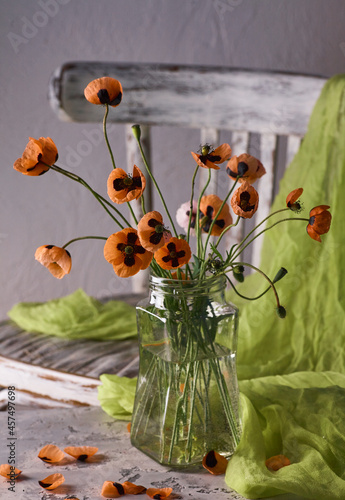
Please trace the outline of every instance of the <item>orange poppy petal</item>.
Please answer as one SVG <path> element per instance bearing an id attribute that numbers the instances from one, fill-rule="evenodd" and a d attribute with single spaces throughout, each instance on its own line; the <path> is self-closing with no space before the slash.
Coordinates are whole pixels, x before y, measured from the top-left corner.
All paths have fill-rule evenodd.
<path id="1" fill-rule="evenodd" d="M 139 272 L 142 268 L 142 263 L 141 259 L 136 256 L 134 256 L 134 263 L 130 266 L 126 265 L 123 261 L 117 264 L 113 263 L 113 267 L 114 271 L 119 277 L 124 278 L 130 277 L 133 276 Z"/>
<path id="2" fill-rule="evenodd" d="M 38 458 L 39 458 L 43 461 L 49 463 L 56 463 L 61 461 L 65 456 L 62 450 L 55 445 L 51 444 L 49 444 L 45 446 L 39 451 Z"/>
<path id="3" fill-rule="evenodd" d="M 191 250 L 189 244 L 185 240 L 173 237 L 166 244 L 154 253 L 154 257 L 157 262 L 161 268 L 168 270 L 175 269 L 181 267 L 189 261 L 191 257 Z"/>
<path id="4" fill-rule="evenodd" d="M 232 157 L 227 164 L 226 171 L 230 178 L 234 180 L 240 175 L 239 182 L 241 183 L 245 181 L 251 184 L 255 182 L 259 178 L 267 172 L 261 162 L 256 158 L 251 155 L 245 153 L 238 156 Z"/>
<path id="5" fill-rule="evenodd" d="M 54 164 L 56 161 L 58 157 L 58 151 L 56 146 L 52 139 L 49 137 L 45 138 L 41 136 L 38 140 L 41 146 L 42 150 L 42 157 L 39 161 L 50 166 Z"/>
<path id="6" fill-rule="evenodd" d="M 265 461 L 265 464 L 267 468 L 271 471 L 276 471 L 286 466 L 292 465 L 290 461 L 286 456 L 282 455 L 278 455 L 270 458 Z"/>
<path id="7" fill-rule="evenodd" d="M 48 490 L 52 490 L 55 489 L 62 484 L 65 480 L 64 476 L 63 475 L 59 473 L 55 473 L 55 474 L 50 475 L 44 479 L 38 482 L 41 487 Z"/>
<path id="8" fill-rule="evenodd" d="M 4 464 L 0 465 L 0 475 L 8 479 L 15 479 L 20 475 L 22 471 L 18 469 L 11 465 L 7 464 Z"/>
<path id="9" fill-rule="evenodd" d="M 310 237 L 315 240 L 319 242 L 321 242 L 321 238 L 319 234 L 315 232 L 315 231 L 311 225 L 309 223 L 307 227 L 307 232 Z"/>
<path id="10" fill-rule="evenodd" d="M 68 447 L 64 448 L 65 453 L 69 454 L 75 458 L 80 461 L 85 461 L 96 453 L 97 453 L 98 449 L 97 447 L 85 446 L 81 446 L 83 447 Z"/>
<path id="11" fill-rule="evenodd" d="M 146 492 L 147 488 L 143 486 L 139 485 L 135 485 L 135 484 L 128 481 L 127 481 L 123 483 L 122 484 L 125 494 L 129 494 L 136 495 L 142 494 Z"/>
<path id="12" fill-rule="evenodd" d="M 331 207 L 330 206 L 324 205 L 319 205 L 321 206 L 314 207 L 310 212 L 309 216 L 312 217 L 318 215 L 327 210 Z"/>
<path id="13" fill-rule="evenodd" d="M 222 163 L 230 158 L 232 153 L 232 150 L 229 144 L 225 143 L 216 148 L 212 154 L 212 155 L 216 156 L 220 156 L 221 158 L 218 162 L 218 160 L 214 162 L 216 163 Z"/>
<path id="14" fill-rule="evenodd" d="M 117 80 L 113 78 L 109 77 L 101 77 L 90 82 L 84 90 L 84 95 L 87 100 L 91 103 L 99 105 L 104 104 L 108 104 L 113 107 L 118 106 L 121 102 L 123 94 L 122 84 Z"/>
<path id="15" fill-rule="evenodd" d="M 286 204 L 289 208 L 299 199 L 303 192 L 303 188 L 298 188 L 289 193 L 286 199 Z"/>
<path id="16" fill-rule="evenodd" d="M 127 425 L 127 430 L 130 434 L 131 430 L 131 423 L 130 421 Z"/>
<path id="17" fill-rule="evenodd" d="M 150 252 L 154 252 L 160 248 L 165 244 L 164 233 L 166 231 L 164 227 L 162 214 L 156 211 L 151 211 L 144 215 L 141 219 L 138 224 L 138 234 L 141 244 L 146 250 Z"/>
<path id="18" fill-rule="evenodd" d="M 208 219 L 199 222 L 202 223 L 202 230 L 205 232 L 209 232 L 210 227 L 223 202 L 217 195 L 208 195 L 202 197 L 200 203 L 200 211 L 202 214 L 203 218 L 208 217 Z M 219 236 L 225 228 L 232 224 L 232 216 L 231 216 L 228 204 L 226 203 L 222 209 L 218 217 L 216 222 L 213 226 L 211 233 L 212 235 Z"/>
<path id="19" fill-rule="evenodd" d="M 160 499 L 168 498 L 171 494 L 173 490 L 171 489 L 173 488 L 159 488 L 161 489 L 153 488 L 148 488 L 146 491 L 146 493 L 150 498 L 155 499 L 162 500 Z"/>
<path id="20" fill-rule="evenodd" d="M 39 176 L 48 171 L 49 167 L 44 165 L 41 163 L 37 163 L 32 167 L 29 169 L 22 158 L 18 158 L 15 162 L 13 166 L 14 169 L 19 172 L 25 175 L 32 176 Z"/>
<path id="21" fill-rule="evenodd" d="M 121 483 L 114 482 L 110 481 L 105 481 L 103 484 L 102 488 L 101 495 L 107 498 L 118 498 L 124 495 L 125 493 L 124 487 L 123 487 Z"/>
<path id="22" fill-rule="evenodd" d="M 212 450 L 205 455 L 202 462 L 203 467 L 208 470 L 211 474 L 218 475 L 224 474 L 227 468 L 228 462 L 228 460 L 224 457 L 215 451 Z"/>
<path id="23" fill-rule="evenodd" d="M 48 269 L 54 277 L 60 279 L 70 272 L 72 264 L 71 257 L 70 253 L 66 249 L 58 247 L 54 245 L 43 245 L 38 248 L 35 253 L 35 259 Z"/>
<path id="24" fill-rule="evenodd" d="M 241 217 L 246 218 L 251 218 L 257 210 L 259 201 L 259 196 L 257 192 L 254 187 L 247 182 L 243 182 L 240 187 L 236 190 L 231 199 L 231 206 L 235 214 Z"/>

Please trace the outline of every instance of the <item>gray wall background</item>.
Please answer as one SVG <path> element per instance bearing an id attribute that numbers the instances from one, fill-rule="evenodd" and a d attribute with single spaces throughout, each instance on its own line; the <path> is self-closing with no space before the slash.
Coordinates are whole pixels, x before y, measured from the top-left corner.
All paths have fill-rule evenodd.
<path id="1" fill-rule="evenodd" d="M 103 143 L 86 150 L 82 145 L 88 134 L 101 125 L 65 123 L 58 121 L 47 101 L 48 81 L 55 68 L 70 60 L 196 64 L 291 71 L 326 76 L 344 72 L 345 54 L 345 2 L 340 0 L 86 0 L 1 0 L 0 7 L 1 44 L 0 50 L 1 104 L 1 216 L 0 239 L 1 265 L 1 290 L 0 319 L 17 301 L 42 301 L 65 295 L 80 287 L 96 297 L 123 293 L 131 287 L 129 281 L 118 278 L 104 258 L 102 241 L 80 242 L 70 247 L 73 261 L 72 273 L 61 280 L 54 279 L 47 270 L 33 259 L 37 247 L 44 244 L 62 245 L 73 237 L 91 234 L 108 236 L 117 230 L 97 203 L 83 188 L 50 172 L 39 178 L 24 176 L 12 170 L 13 162 L 22 154 L 29 137 L 51 136 L 59 149 L 60 165 L 75 171 L 86 179 L 98 191 L 106 196 L 106 182 L 111 166 Z M 188 197 L 189 189 L 184 185 L 185 173 L 195 168 L 189 152 L 199 146 L 199 138 L 196 131 L 154 129 L 153 140 L 157 178 L 169 194 L 168 201 L 173 213 Z M 125 165 L 124 128 L 115 124 L 110 135 L 118 166 Z"/>

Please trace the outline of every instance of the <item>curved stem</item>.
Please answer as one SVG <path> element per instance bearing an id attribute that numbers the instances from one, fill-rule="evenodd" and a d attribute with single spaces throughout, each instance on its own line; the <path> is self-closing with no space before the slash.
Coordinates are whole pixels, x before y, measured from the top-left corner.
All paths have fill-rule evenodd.
<path id="1" fill-rule="evenodd" d="M 103 120 L 103 132 L 106 144 L 109 151 L 112 163 L 114 169 L 116 169 L 115 161 L 114 158 L 110 144 L 108 138 L 106 126 L 107 119 L 109 111 L 109 105 L 107 104 L 105 104 L 105 112 Z"/>
<path id="2" fill-rule="evenodd" d="M 136 225 L 138 225 L 138 221 L 134 212 L 133 208 L 130 203 L 131 202 L 127 202 L 127 205 L 134 221 Z"/>
<path id="3" fill-rule="evenodd" d="M 285 218 L 276 222 L 270 226 L 266 228 L 261 231 L 256 235 L 239 250 L 239 249 L 243 244 L 248 237 L 249 235 L 238 245 L 237 251 L 233 257 L 233 259 L 238 258 L 239 254 L 243 252 L 245 248 L 247 248 L 254 240 L 265 232 L 272 228 L 278 224 L 279 224 L 286 221 L 293 221 L 300 220 L 304 221 L 309 222 L 309 219 L 303 218 Z M 273 216 L 276 213 L 286 210 L 285 208 L 274 213 Z M 253 230 L 248 234 L 252 234 L 254 230 Z M 263 220 L 257 227 L 262 224 Z M 269 217 L 265 218 L 268 219 Z"/>
<path id="4" fill-rule="evenodd" d="M 54 165 L 49 168 L 81 184 L 85 187 L 94 195 L 97 200 L 103 207 L 114 221 L 118 224 L 121 229 L 125 228 L 113 215 L 105 205 L 109 206 L 113 210 L 119 215 L 128 227 L 131 227 L 131 225 L 126 218 L 122 215 L 120 211 L 98 193 L 92 189 L 86 181 L 77 175 L 62 168 L 56 165 Z"/>
<path id="5" fill-rule="evenodd" d="M 240 265 L 249 267 L 253 269 L 263 276 L 269 283 L 275 295 L 276 300 L 278 308 L 280 305 L 278 294 L 276 290 L 275 286 L 272 280 L 261 270 L 255 266 L 251 264 L 243 262 L 234 262 L 230 265 L 234 267 Z"/>
<path id="6" fill-rule="evenodd" d="M 107 240 L 107 238 L 106 237 L 96 236 L 85 236 L 83 237 L 78 237 L 71 240 L 66 243 L 62 248 L 66 248 L 68 246 L 72 243 L 76 241 L 88 239 L 96 239 Z"/>
<path id="7" fill-rule="evenodd" d="M 147 171 L 150 177 L 156 188 L 161 200 L 167 215 L 170 221 L 171 225 L 176 237 L 178 237 L 178 233 L 177 232 L 169 211 L 165 202 L 164 198 L 158 185 L 156 180 L 153 175 L 148 164 L 147 160 L 142 147 L 140 139 L 136 137 L 140 151 L 141 155 Z"/>

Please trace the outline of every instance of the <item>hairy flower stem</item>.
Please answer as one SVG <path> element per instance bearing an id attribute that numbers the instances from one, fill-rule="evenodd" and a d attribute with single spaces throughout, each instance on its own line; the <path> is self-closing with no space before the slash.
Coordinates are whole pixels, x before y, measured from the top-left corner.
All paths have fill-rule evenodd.
<path id="1" fill-rule="evenodd" d="M 138 143 L 139 148 L 144 164 L 149 175 L 156 188 L 161 200 L 167 215 L 170 221 L 171 225 L 172 228 L 176 237 L 178 237 L 178 234 L 175 227 L 174 223 L 167 206 L 161 191 L 154 176 L 153 175 L 149 166 L 144 152 L 141 143 L 140 138 L 138 137 L 134 134 L 135 137 Z"/>
<path id="2" fill-rule="evenodd" d="M 122 214 L 119 210 L 98 193 L 92 189 L 90 185 L 83 179 L 77 175 L 73 173 L 61 168 L 56 165 L 53 165 L 49 167 L 55 171 L 79 183 L 88 189 L 103 207 L 110 216 L 118 225 L 122 230 L 125 226 L 118 221 L 118 220 L 109 210 L 105 205 L 106 205 L 116 212 L 119 217 L 125 222 L 126 226 L 131 227 L 131 225 L 128 221 Z"/>
<path id="3" fill-rule="evenodd" d="M 90 239 L 94 239 L 107 240 L 107 238 L 106 237 L 96 236 L 85 236 L 83 237 L 78 237 L 71 240 L 66 243 L 62 248 L 66 248 L 68 246 L 72 243 L 81 240 Z"/>
<path id="4" fill-rule="evenodd" d="M 110 144 L 108 138 L 106 126 L 107 119 L 109 111 L 109 105 L 107 104 L 105 104 L 105 112 L 103 120 L 103 132 L 106 144 L 111 158 L 112 164 L 114 169 L 116 169 L 116 166 L 114 158 Z"/>

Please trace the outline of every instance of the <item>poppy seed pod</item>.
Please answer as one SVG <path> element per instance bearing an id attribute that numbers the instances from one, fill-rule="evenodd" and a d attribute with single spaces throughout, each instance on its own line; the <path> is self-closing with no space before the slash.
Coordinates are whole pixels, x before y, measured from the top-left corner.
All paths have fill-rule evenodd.
<path id="1" fill-rule="evenodd" d="M 141 135 L 141 129 L 139 124 L 136 124 L 131 127 L 132 129 L 133 136 L 134 136 L 136 140 L 140 141 Z"/>
<path id="2" fill-rule="evenodd" d="M 281 305 L 279 305 L 276 309 L 277 315 L 280 317 L 278 318 L 284 319 L 286 316 L 286 309 Z"/>

